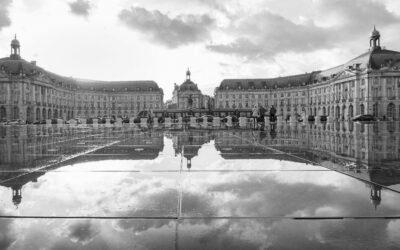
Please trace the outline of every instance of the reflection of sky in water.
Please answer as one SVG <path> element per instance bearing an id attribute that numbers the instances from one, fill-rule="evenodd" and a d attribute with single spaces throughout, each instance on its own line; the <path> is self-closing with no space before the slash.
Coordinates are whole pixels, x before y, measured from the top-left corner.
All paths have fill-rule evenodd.
<path id="1" fill-rule="evenodd" d="M 268 144 L 260 148 L 261 141 L 255 141 L 252 149 L 237 152 L 234 144 L 221 144 L 220 139 L 204 132 L 191 134 L 187 132 L 155 133 L 148 136 L 141 145 L 126 135 L 121 138 L 115 137 L 116 143 L 111 146 L 79 156 L 37 176 L 37 181 L 30 180 L 22 184 L 22 201 L 17 207 L 12 203 L 10 185 L 1 185 L 0 190 L 0 215 L 31 216 L 65 216 L 118 217 L 113 219 L 0 219 L 0 248 L 21 249 L 61 249 L 174 249 L 264 249 L 272 246 L 276 248 L 295 248 L 300 244 L 307 249 L 332 248 L 370 248 L 399 246 L 400 221 L 396 220 L 292 220 L 291 217 L 315 217 L 400 216 L 400 196 L 396 192 L 380 188 L 380 201 L 376 208 L 372 202 L 371 194 L 376 186 L 299 158 L 297 153 L 288 156 L 281 151 L 272 151 Z M 154 142 L 162 141 L 163 146 L 157 150 L 151 147 Z M 366 179 L 362 172 L 358 177 Z M 122 219 L 129 216 L 137 219 Z M 74 145 L 82 148 L 80 142 Z M 325 159 L 326 164 L 333 164 Z"/>

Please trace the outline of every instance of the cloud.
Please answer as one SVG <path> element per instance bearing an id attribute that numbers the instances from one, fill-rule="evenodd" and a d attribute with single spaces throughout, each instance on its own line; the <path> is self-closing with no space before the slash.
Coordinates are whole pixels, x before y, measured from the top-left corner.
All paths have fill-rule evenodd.
<path id="1" fill-rule="evenodd" d="M 167 15 L 162 13 L 158 10 L 150 11 L 144 8 L 138 7 L 132 7 L 130 10 L 126 9 L 122 10 L 119 15 L 120 20 L 130 28 L 141 32 L 148 35 L 152 40 L 169 48 L 174 48 L 192 43 L 203 41 L 210 37 L 210 29 L 213 25 L 215 20 L 208 15 L 181 15 L 171 18 Z"/>
<path id="2" fill-rule="evenodd" d="M 234 28 L 234 35 L 241 34 L 237 39 L 227 44 L 212 44 L 207 46 L 208 50 L 226 54 L 232 54 L 248 58 L 267 58 L 275 55 L 281 52 L 294 51 L 299 52 L 310 51 L 327 46 L 332 42 L 328 37 L 328 32 L 322 28 L 318 27 L 312 23 L 306 25 L 296 24 L 289 20 L 279 15 L 266 11 L 262 11 L 255 15 L 241 20 L 238 26 Z"/>
<path id="3" fill-rule="evenodd" d="M 87 17 L 91 8 L 91 5 L 89 1 L 83 0 L 77 0 L 73 2 L 68 3 L 70 4 L 69 5 L 71 13 L 75 14 L 75 15 Z"/>
<path id="4" fill-rule="evenodd" d="M 5 27 L 9 26 L 11 23 L 11 21 L 9 17 L 9 13 L 8 8 L 10 5 L 12 1 L 13 0 L 0 0 L 0 30 Z"/>
<path id="5" fill-rule="evenodd" d="M 322 0 L 315 3 L 315 6 L 309 6 L 314 8 L 314 14 L 311 18 L 299 23 L 293 21 L 278 14 L 273 13 L 268 10 L 262 10 L 256 13 L 245 16 L 236 21 L 232 19 L 230 25 L 226 28 L 225 32 L 233 37 L 232 41 L 225 43 L 216 43 L 206 45 L 207 49 L 219 53 L 233 55 L 249 59 L 268 59 L 278 54 L 288 52 L 295 52 L 299 53 L 315 51 L 319 49 L 327 49 L 341 46 L 345 43 L 358 38 L 362 35 L 368 34 L 371 30 L 374 24 L 382 27 L 398 23 L 400 19 L 393 13 L 388 11 L 382 3 L 370 0 L 366 1 L 362 0 L 349 1 L 343 0 Z M 316 25 L 323 19 L 335 20 L 328 25 Z"/>
<path id="6" fill-rule="evenodd" d="M 69 232 L 68 235 L 71 240 L 71 241 L 80 243 L 85 244 L 89 242 L 99 233 L 98 229 L 93 226 L 89 220 L 85 221 L 80 221 L 69 226 L 68 228 Z"/>

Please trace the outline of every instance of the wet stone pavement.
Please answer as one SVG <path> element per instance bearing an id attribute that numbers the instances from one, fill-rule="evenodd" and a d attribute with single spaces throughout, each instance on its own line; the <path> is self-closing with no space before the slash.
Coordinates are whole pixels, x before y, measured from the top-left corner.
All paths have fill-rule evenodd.
<path id="1" fill-rule="evenodd" d="M 0 127 L 0 249 L 296 249 L 300 247 L 306 249 L 400 249 L 400 123 L 365 124 L 345 122 L 328 124 L 289 124 L 270 125 L 257 129 L 229 126 L 213 127 L 194 124 L 148 127 L 127 124 L 122 126 L 7 126 Z"/>

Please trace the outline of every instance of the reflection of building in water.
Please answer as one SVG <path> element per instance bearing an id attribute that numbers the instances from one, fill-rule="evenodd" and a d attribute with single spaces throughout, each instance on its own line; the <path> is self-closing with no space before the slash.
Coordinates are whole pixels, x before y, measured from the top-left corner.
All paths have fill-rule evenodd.
<path id="1" fill-rule="evenodd" d="M 114 159 L 119 160 L 149 160 L 156 159 L 164 147 L 164 142 L 163 131 L 149 131 L 145 133 L 137 131 L 127 139 L 122 140 L 122 141 L 106 147 L 102 148 L 81 156 L 74 159 L 74 164 L 84 161 L 94 161 Z"/>
<path id="2" fill-rule="evenodd" d="M 239 130 L 232 130 L 228 131 L 215 131 L 215 146 L 217 150 L 221 152 L 221 156 L 225 159 L 269 159 L 284 160 L 296 162 L 308 162 L 299 158 L 294 155 L 290 155 L 281 153 L 273 149 L 265 147 L 265 146 L 258 144 L 259 138 L 264 138 L 267 136 L 265 131 Z"/>
<path id="3" fill-rule="evenodd" d="M 374 205 L 379 205 L 381 198 L 379 185 L 388 186 L 400 183 L 400 123 L 385 123 L 363 124 L 348 122 L 342 123 L 297 125 L 283 124 L 268 132 L 262 131 L 237 130 L 221 131 L 215 131 L 215 146 L 221 152 L 221 156 L 227 159 L 271 158 L 292 161 L 296 161 L 297 157 L 310 161 L 327 168 L 339 171 L 344 171 L 348 174 L 363 180 L 371 189 L 371 201 Z M 281 156 L 273 151 L 283 152 L 287 156 Z M 378 184 L 374 185 L 370 182 Z"/>
<path id="4" fill-rule="evenodd" d="M 8 172 L 10 173 L 2 173 L 0 177 L 0 185 L 6 187 L 11 188 L 12 190 L 12 201 L 15 206 L 17 206 L 21 203 L 22 199 L 22 187 L 26 184 L 30 182 L 37 182 L 37 179 L 41 176 L 45 174 L 45 172 L 41 172 L 21 173 L 22 172 L 16 173 L 12 173 Z"/>
<path id="5" fill-rule="evenodd" d="M 182 154 L 185 159 L 186 157 L 186 166 L 188 170 L 192 167 L 191 162 L 194 157 L 198 155 L 198 152 L 202 146 L 204 144 L 208 143 L 212 139 L 210 131 L 206 130 L 199 130 L 197 131 L 188 131 L 184 132 L 180 131 L 171 131 L 170 134 L 172 138 L 173 142 L 173 147 L 175 151 L 175 155 Z"/>
<path id="6" fill-rule="evenodd" d="M 112 159 L 131 159 L 138 160 L 155 159 L 163 149 L 164 144 L 162 131 L 152 131 L 144 132 L 137 130 L 132 130 L 127 127 L 103 129 L 99 130 L 63 127 L 31 126 L 19 126 L 17 127 L 0 127 L 0 186 L 11 188 L 13 196 L 12 201 L 16 206 L 21 202 L 22 196 L 22 187 L 29 182 L 34 182 L 48 170 L 59 168 L 65 166 L 82 162 L 94 161 Z"/>

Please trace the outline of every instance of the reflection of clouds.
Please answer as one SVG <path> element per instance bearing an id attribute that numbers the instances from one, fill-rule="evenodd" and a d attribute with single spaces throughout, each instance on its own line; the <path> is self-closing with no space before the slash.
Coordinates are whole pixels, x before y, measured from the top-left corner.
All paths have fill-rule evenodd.
<path id="1" fill-rule="evenodd" d="M 177 175 L 168 173 L 163 174 L 123 173 L 89 173 L 72 172 L 68 173 L 49 173 L 39 179 L 41 183 L 39 188 L 31 188 L 32 183 L 27 184 L 23 190 L 24 201 L 16 211 L 11 202 L 6 203 L 6 209 L 8 213 L 14 214 L 18 212 L 21 215 L 59 215 L 64 216 L 97 215 L 99 216 L 116 214 L 133 208 L 144 213 L 147 210 L 155 216 L 172 215 L 176 215 L 177 199 Z M 10 192 L 8 189 L 0 190 L 0 194 L 4 197 L 9 196 Z"/>
<path id="2" fill-rule="evenodd" d="M 0 222 L 0 249 L 8 249 L 11 245 L 16 239 L 16 237 L 13 231 L 12 226 L 12 220 L 6 219 L 1 219 Z"/>
<path id="3" fill-rule="evenodd" d="M 345 189 L 340 188 L 334 183 L 327 182 L 321 185 L 317 180 L 314 184 L 314 179 L 323 174 L 319 173 L 308 173 L 308 183 L 301 179 L 299 183 L 291 182 L 281 182 L 287 175 L 291 176 L 291 173 L 223 173 L 202 174 L 192 173 L 184 182 L 183 211 L 184 215 L 196 216 L 200 215 L 207 216 L 212 216 L 211 211 L 221 216 L 335 216 L 374 215 L 378 214 L 391 215 L 398 214 L 400 208 L 385 206 L 380 206 L 376 212 L 369 201 L 369 187 L 360 182 L 354 182 Z M 200 200 L 207 202 L 207 206 L 203 205 L 196 211 L 197 204 L 190 204 L 190 200 L 185 199 L 193 194 L 206 197 Z M 330 172 L 325 175 L 342 175 Z M 344 179 L 350 178 L 343 175 Z M 339 183 L 344 182 L 338 179 Z M 201 207 L 211 207 L 206 209 Z"/>
<path id="4" fill-rule="evenodd" d="M 92 240 L 99 232 L 97 228 L 92 225 L 91 221 L 87 220 L 88 221 L 79 221 L 69 225 L 68 230 L 68 237 L 74 242 L 78 242 L 82 244 L 86 244 Z"/>
<path id="5" fill-rule="evenodd" d="M 390 248 L 395 249 L 399 247 L 399 224 L 397 220 L 356 220 L 308 221 L 268 219 L 240 220 L 217 219 L 197 220 L 193 219 L 177 222 L 173 220 L 126 220 L 131 226 L 123 230 L 120 226 L 122 221 L 68 221 L 64 223 L 57 221 L 35 220 L 21 221 L 15 220 L 15 225 L 20 225 L 15 230 L 15 235 L 22 236 L 11 246 L 15 249 L 38 249 L 42 247 L 46 249 L 163 249 L 173 249 L 176 238 L 180 249 L 298 249 L 300 245 L 302 249 L 385 249 Z M 93 233 L 86 237 L 70 237 L 82 230 L 88 229 L 96 234 L 92 237 Z M 178 239 L 175 234 L 175 223 L 179 223 L 178 228 Z M 89 239 L 84 246 L 78 239 L 82 240 Z M 0 228 L 5 230 L 10 228 L 4 227 L 0 220 Z M 57 234 L 56 231 L 65 231 L 61 234 Z"/>
<path id="6" fill-rule="evenodd" d="M 201 222 L 204 220 L 185 220 L 179 227 L 179 248 L 184 249 L 290 249 L 329 249 L 382 249 L 391 247 L 394 248 L 399 247 L 399 241 L 387 241 L 387 235 L 385 230 L 388 220 L 360 220 L 308 221 L 261 219 L 255 220 L 215 220 L 211 223 Z"/>
<path id="7" fill-rule="evenodd" d="M 390 242 L 397 243 L 397 245 L 400 241 L 400 220 L 393 220 L 389 222 L 387 226 L 388 239 Z"/>

